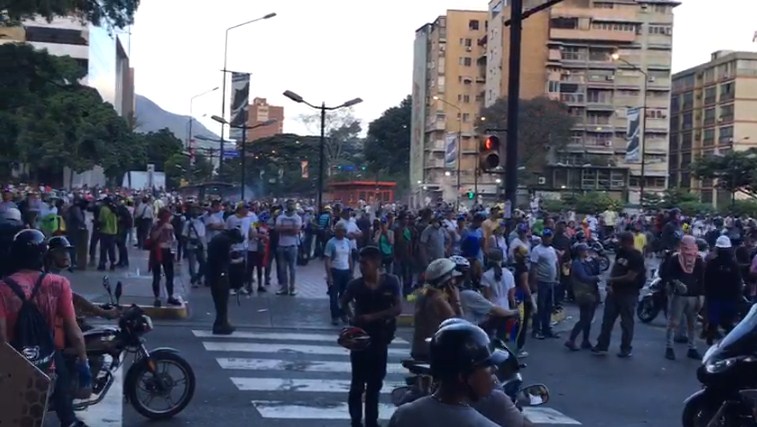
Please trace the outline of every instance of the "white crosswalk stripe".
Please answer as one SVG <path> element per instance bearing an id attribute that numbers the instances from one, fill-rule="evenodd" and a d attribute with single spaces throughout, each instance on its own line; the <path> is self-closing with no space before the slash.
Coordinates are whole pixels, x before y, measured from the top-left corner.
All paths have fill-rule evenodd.
<path id="1" fill-rule="evenodd" d="M 230 336 L 216 336 L 205 330 L 192 330 L 193 335 L 202 341 L 203 347 L 215 357 L 220 368 L 228 372 L 229 379 L 240 392 L 248 393 L 251 402 L 263 418 L 275 420 L 349 420 L 349 414 L 346 399 L 350 384 L 350 371 L 349 352 L 336 344 L 336 332 L 296 332 L 266 329 L 258 331 L 239 331 Z M 406 340 L 396 339 L 389 348 L 389 362 L 382 392 L 382 402 L 379 407 L 380 419 L 388 420 L 396 408 L 390 404 L 388 394 L 396 386 L 404 385 L 404 377 L 407 373 L 400 363 L 402 359 L 409 357 L 409 344 Z M 526 417 L 538 425 L 580 425 L 581 423 L 553 409 L 545 407 L 525 408 Z"/>
<path id="2" fill-rule="evenodd" d="M 114 375 L 114 382 L 103 400 L 97 404 L 76 413 L 76 416 L 86 424 L 93 426 L 99 426 L 118 427 L 123 425 L 123 407 L 124 401 L 122 393 L 123 387 L 123 368 L 119 368 Z"/>

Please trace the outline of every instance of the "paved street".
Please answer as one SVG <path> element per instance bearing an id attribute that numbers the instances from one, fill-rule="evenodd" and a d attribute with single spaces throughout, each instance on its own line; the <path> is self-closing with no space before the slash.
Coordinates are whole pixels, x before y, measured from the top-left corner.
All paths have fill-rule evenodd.
<path id="1" fill-rule="evenodd" d="M 229 425 L 284 426 L 347 426 L 346 396 L 349 384 L 349 362 L 347 352 L 336 344 L 337 327 L 330 326 L 321 263 L 312 263 L 298 270 L 298 297 L 276 296 L 271 292 L 231 301 L 231 318 L 240 329 L 232 337 L 214 337 L 208 331 L 213 318 L 212 302 L 207 288 L 185 290 L 191 310 L 190 318 L 183 321 L 155 321 L 155 330 L 146 336 L 148 348 L 165 346 L 178 348 L 194 368 L 199 382 L 194 399 L 186 410 L 174 419 L 159 425 L 208 425 L 223 420 Z M 616 330 L 610 354 L 602 359 L 584 352 L 570 353 L 562 346 L 563 340 L 530 341 L 527 346 L 530 356 L 524 361 L 529 365 L 523 372 L 526 383 L 541 382 L 549 385 L 553 399 L 544 407 L 527 410 L 529 418 L 540 425 L 574 425 L 618 427 L 671 427 L 679 424 L 681 401 L 698 387 L 694 374 L 698 362 L 691 360 L 668 361 L 663 358 L 664 328 L 661 318 L 651 325 L 637 324 L 633 358 L 626 360 L 615 358 L 619 336 Z M 106 401 L 81 414 L 91 425 L 134 426 L 153 425 L 121 401 L 115 386 Z M 398 362 L 409 353 L 410 329 L 401 328 L 390 350 L 390 365 L 382 399 L 381 418 L 387 418 L 393 410 L 388 400 L 388 392 L 402 381 L 404 372 Z M 111 273 L 111 282 L 124 281 L 126 291 L 124 301 L 148 302 L 151 291 L 144 264 L 135 253 L 131 270 Z M 104 292 L 100 284 L 102 272 L 74 272 L 72 279 L 75 287 L 92 298 L 102 300 Z M 576 317 L 575 310 L 569 306 L 566 319 L 556 329 L 564 331 L 571 327 Z M 600 321 L 595 319 L 592 336 L 596 336 Z"/>

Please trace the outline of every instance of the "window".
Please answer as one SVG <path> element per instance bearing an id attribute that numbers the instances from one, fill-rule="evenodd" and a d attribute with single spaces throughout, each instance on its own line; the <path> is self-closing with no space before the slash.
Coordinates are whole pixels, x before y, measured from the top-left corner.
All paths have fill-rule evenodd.
<path id="1" fill-rule="evenodd" d="M 77 45 L 86 46 L 88 43 L 81 30 L 65 29 L 29 26 L 25 28 L 25 37 L 27 42 L 34 42 L 58 44 Z"/>
<path id="2" fill-rule="evenodd" d="M 690 150 L 692 146 L 692 134 L 691 132 L 687 132 L 682 134 L 681 146 L 681 150 Z"/>
<path id="3" fill-rule="evenodd" d="M 462 96 L 462 102 L 465 103 L 470 103 L 470 95 L 466 95 L 468 94 Z"/>
<path id="4" fill-rule="evenodd" d="M 711 204 L 713 201 L 713 190 L 702 190 L 701 193 L 701 202 L 703 203 L 707 203 Z"/>
<path id="5" fill-rule="evenodd" d="M 592 21 L 591 28 L 595 30 L 615 31 L 632 32 L 637 32 L 638 25 L 629 23 L 610 22 Z"/>
<path id="6" fill-rule="evenodd" d="M 614 7 L 614 3 L 609 3 L 595 2 L 594 5 L 595 8 L 606 9 L 613 9 Z"/>
<path id="7" fill-rule="evenodd" d="M 478 20 L 470 20 L 469 23 L 469 29 L 472 30 L 479 30 L 479 26 L 480 24 Z"/>
<path id="8" fill-rule="evenodd" d="M 589 61 L 611 61 L 611 56 L 615 50 L 613 48 L 589 48 Z"/>
<path id="9" fill-rule="evenodd" d="M 578 18 L 569 18 L 561 17 L 559 18 L 555 18 L 551 19 L 550 23 L 550 27 L 554 29 L 578 29 Z"/>
<path id="10" fill-rule="evenodd" d="M 589 90 L 587 93 L 587 102 L 593 103 L 608 104 L 612 104 L 612 91 Z"/>
<path id="11" fill-rule="evenodd" d="M 717 87 L 713 86 L 705 89 L 705 97 L 704 101 L 706 105 L 712 104 L 716 102 L 717 96 Z"/>
<path id="12" fill-rule="evenodd" d="M 571 46 L 567 46 L 562 49 L 562 59 L 567 60 L 585 60 L 585 50 L 578 47 Z"/>
<path id="13" fill-rule="evenodd" d="M 667 109 L 665 108 L 647 108 L 646 113 L 646 117 L 649 119 L 663 119 L 667 118 Z"/>
<path id="14" fill-rule="evenodd" d="M 734 93 L 734 82 L 724 84 L 720 85 L 720 101 L 724 101 L 734 99 L 735 94 Z"/>
<path id="15" fill-rule="evenodd" d="M 732 142 L 733 140 L 733 126 L 729 126 L 725 127 L 720 127 L 719 130 L 718 139 L 720 144 Z"/>
<path id="16" fill-rule="evenodd" d="M 463 113 L 462 116 L 462 121 L 464 122 L 468 122 L 470 119 L 470 114 L 468 113 Z"/>
<path id="17" fill-rule="evenodd" d="M 472 39 L 468 38 L 460 38 L 460 45 L 462 45 L 466 47 L 471 47 L 472 45 Z"/>
<path id="18" fill-rule="evenodd" d="M 651 35 L 668 35 L 668 36 L 672 35 L 672 26 L 668 25 L 649 25 L 648 28 L 648 33 Z"/>
<path id="19" fill-rule="evenodd" d="M 703 135 L 703 140 L 702 142 L 704 146 L 710 146 L 714 144 L 714 138 L 715 130 L 711 128 L 712 129 L 705 129 Z"/>
<path id="20" fill-rule="evenodd" d="M 573 107 L 569 108 L 569 114 L 574 117 L 577 117 L 582 118 L 584 114 L 584 113 L 583 109 L 579 108 L 578 108 Z"/>
<path id="21" fill-rule="evenodd" d="M 688 172 L 682 172 L 681 175 L 680 187 L 687 188 L 691 187 L 690 186 L 690 173 Z"/>
<path id="22" fill-rule="evenodd" d="M 674 113 L 680 111 L 680 97 L 677 95 L 671 95 L 671 111 Z"/>
<path id="23" fill-rule="evenodd" d="M 670 124 L 670 130 L 671 132 L 675 132 L 679 130 L 680 129 L 680 125 L 679 116 L 675 115 L 671 117 Z"/>
<path id="24" fill-rule="evenodd" d="M 472 58 L 468 57 L 460 57 L 459 60 L 459 64 L 464 66 L 469 67 L 472 65 Z"/>
<path id="25" fill-rule="evenodd" d="M 691 129 L 693 126 L 693 119 L 692 114 L 693 113 L 689 112 L 683 115 L 682 125 L 682 129 L 686 130 L 687 129 Z"/>
<path id="26" fill-rule="evenodd" d="M 559 93 L 560 83 L 556 81 L 548 81 L 548 92 L 553 93 Z"/>
<path id="27" fill-rule="evenodd" d="M 715 78 L 715 68 L 710 68 L 704 71 L 703 77 L 705 84 L 714 82 Z"/>
<path id="28" fill-rule="evenodd" d="M 709 126 L 714 125 L 715 121 L 715 108 L 710 108 L 706 110 L 705 111 L 704 124 L 705 126 Z"/>
<path id="29" fill-rule="evenodd" d="M 735 105 L 732 104 L 728 105 L 722 106 L 720 107 L 720 111 L 719 120 L 722 122 L 728 122 L 733 121 L 734 117 L 734 106 Z"/>
<path id="30" fill-rule="evenodd" d="M 694 98 L 693 93 L 694 92 L 690 91 L 683 94 L 683 103 L 682 110 L 688 110 L 693 108 L 693 104 Z"/>
<path id="31" fill-rule="evenodd" d="M 669 12 L 670 8 L 670 6 L 666 5 L 661 5 L 657 4 L 659 5 L 654 5 L 654 9 L 653 7 L 654 12 L 658 13 L 662 13 L 664 14 Z"/>

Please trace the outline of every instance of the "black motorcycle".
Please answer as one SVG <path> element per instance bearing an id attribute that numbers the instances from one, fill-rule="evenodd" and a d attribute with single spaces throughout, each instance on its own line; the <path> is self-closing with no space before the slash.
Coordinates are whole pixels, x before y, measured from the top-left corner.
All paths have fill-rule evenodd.
<path id="1" fill-rule="evenodd" d="M 702 384 L 702 389 L 696 392 L 686 399 L 682 415 L 683 427 L 739 427 L 754 426 L 756 421 L 754 396 L 746 391 L 757 389 L 757 306 L 753 306 L 743 320 L 718 343 L 710 347 L 703 357 L 701 366 L 697 369 L 697 378 Z"/>
<path id="2" fill-rule="evenodd" d="M 153 329 L 152 320 L 136 304 L 123 310 L 117 326 L 93 326 L 82 325 L 83 333 L 92 376 L 92 393 L 87 399 L 74 401 L 74 409 L 78 411 L 100 403 L 109 391 L 115 380 L 115 374 L 122 365 L 127 353 L 135 354 L 133 362 L 125 374 L 122 391 L 126 401 L 131 404 L 138 413 L 150 419 L 168 419 L 181 412 L 192 400 L 196 385 L 195 373 L 189 363 L 179 355 L 179 351 L 172 348 L 164 347 L 148 350 L 142 337 Z M 117 284 L 114 301 L 107 276 L 103 280 L 103 285 L 110 296 L 111 304 L 104 304 L 103 308 L 119 307 L 118 301 L 122 292 L 121 282 Z M 76 355 L 70 348 L 63 352 L 68 368 L 73 372 Z M 72 390 L 75 397 L 80 391 L 77 376 L 72 375 Z M 181 391 L 176 398 L 172 394 L 177 388 Z M 174 368 L 178 373 L 172 373 L 170 368 Z M 157 406 L 162 400 L 166 405 Z"/>
<path id="3" fill-rule="evenodd" d="M 496 376 L 500 387 L 507 396 L 511 398 L 514 404 L 520 409 L 526 406 L 539 406 L 545 404 L 549 398 L 548 388 L 543 384 L 539 384 L 523 387 L 523 381 L 520 370 L 527 366 L 519 362 L 517 357 L 503 341 L 495 338 L 491 340 L 495 347 L 506 352 L 508 356 L 504 363 L 497 367 Z M 435 391 L 436 385 L 432 377 L 430 365 L 426 362 L 410 359 L 402 360 L 402 365 L 412 374 L 405 379 L 406 385 L 394 389 L 391 393 L 392 403 L 397 407 L 431 394 Z M 533 396 L 540 396 L 534 399 Z"/>
<path id="4" fill-rule="evenodd" d="M 659 272 L 656 271 L 652 280 L 648 285 L 643 288 L 640 294 L 640 299 L 636 310 L 637 316 L 642 323 L 649 323 L 653 321 L 662 310 L 665 317 L 667 317 L 668 298 L 666 290 L 659 276 Z"/>
<path id="5" fill-rule="evenodd" d="M 586 243 L 589 247 L 589 252 L 594 258 L 598 264 L 601 272 L 607 271 L 610 267 L 610 260 L 604 247 L 598 240 L 592 239 Z"/>

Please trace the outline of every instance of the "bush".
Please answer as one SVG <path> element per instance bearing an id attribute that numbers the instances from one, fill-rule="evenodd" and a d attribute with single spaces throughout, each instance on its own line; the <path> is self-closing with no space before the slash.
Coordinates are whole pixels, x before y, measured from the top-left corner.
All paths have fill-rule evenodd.
<path id="1" fill-rule="evenodd" d="M 727 206 L 719 208 L 722 215 L 731 215 L 740 216 L 745 215 L 753 218 L 757 216 L 757 200 L 736 200 L 732 206 L 730 202 Z"/>

